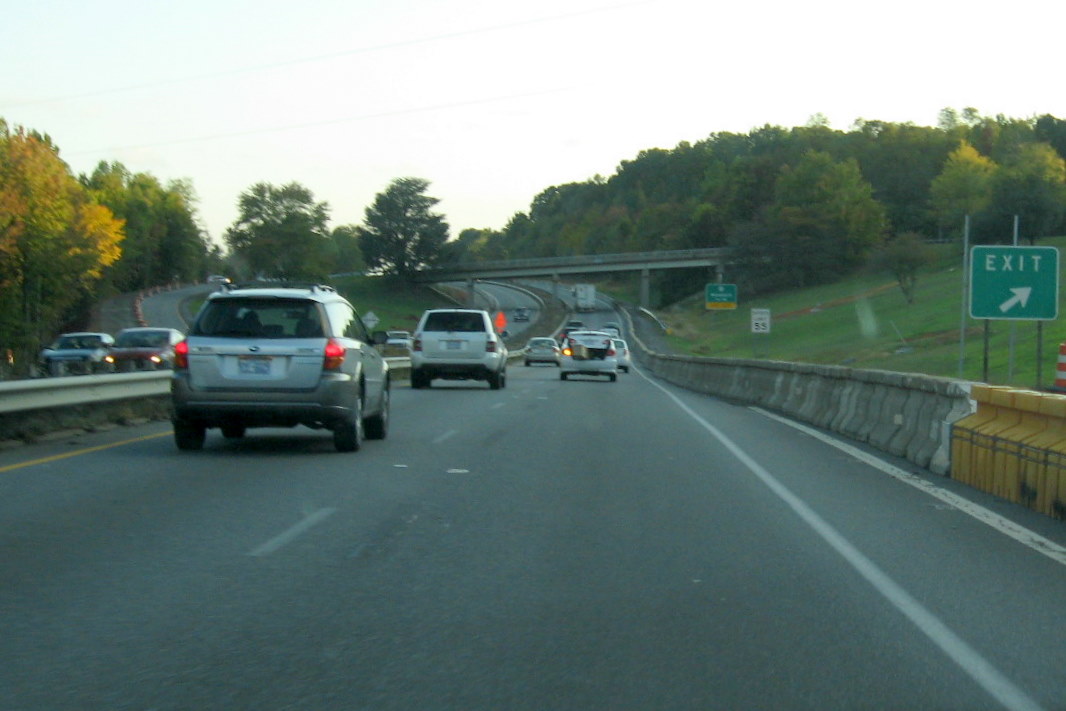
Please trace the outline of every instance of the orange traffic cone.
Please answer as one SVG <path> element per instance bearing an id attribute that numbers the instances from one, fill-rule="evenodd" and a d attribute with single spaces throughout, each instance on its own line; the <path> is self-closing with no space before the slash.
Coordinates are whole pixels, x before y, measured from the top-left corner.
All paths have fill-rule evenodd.
<path id="1" fill-rule="evenodd" d="M 1056 376 L 1052 390 L 1066 392 L 1066 344 L 1060 344 L 1059 354 L 1057 363 Z"/>

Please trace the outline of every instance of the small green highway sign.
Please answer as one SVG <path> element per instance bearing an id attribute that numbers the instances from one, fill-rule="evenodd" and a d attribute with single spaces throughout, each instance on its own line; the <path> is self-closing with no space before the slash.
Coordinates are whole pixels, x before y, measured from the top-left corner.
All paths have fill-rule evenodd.
<path id="1" fill-rule="evenodd" d="M 733 284 L 707 283 L 705 290 L 705 297 L 706 309 L 711 310 L 737 309 L 737 286 Z"/>
<path id="2" fill-rule="evenodd" d="M 972 247 L 970 257 L 970 316 L 975 319 L 1050 320 L 1057 318 L 1058 307 L 1059 253 L 1056 247 L 987 245 Z"/>

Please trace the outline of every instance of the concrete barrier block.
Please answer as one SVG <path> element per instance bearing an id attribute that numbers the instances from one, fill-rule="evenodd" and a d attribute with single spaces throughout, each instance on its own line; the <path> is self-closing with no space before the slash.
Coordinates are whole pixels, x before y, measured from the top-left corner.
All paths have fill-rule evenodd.
<path id="1" fill-rule="evenodd" d="M 880 405 L 878 410 L 870 411 L 867 441 L 877 447 L 898 455 L 902 455 L 902 449 L 892 452 L 890 445 L 893 439 L 904 424 L 903 410 L 907 397 L 907 393 L 903 386 L 905 377 L 901 374 L 878 371 L 873 374 L 879 381 L 878 393 Z"/>

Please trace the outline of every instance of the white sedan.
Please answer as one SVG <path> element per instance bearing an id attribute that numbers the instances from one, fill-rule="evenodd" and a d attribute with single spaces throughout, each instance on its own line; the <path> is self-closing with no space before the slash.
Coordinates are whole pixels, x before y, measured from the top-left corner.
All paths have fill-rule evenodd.
<path id="1" fill-rule="evenodd" d="M 610 335 L 601 331 L 578 330 L 569 332 L 563 340 L 560 367 L 560 380 L 567 380 L 570 375 L 605 375 L 613 383 L 617 378 L 618 362 L 613 341 Z"/>
<path id="2" fill-rule="evenodd" d="M 618 370 L 628 373 L 630 369 L 630 354 L 626 341 L 615 337 L 612 341 L 616 352 L 616 357 L 618 365 Z"/>

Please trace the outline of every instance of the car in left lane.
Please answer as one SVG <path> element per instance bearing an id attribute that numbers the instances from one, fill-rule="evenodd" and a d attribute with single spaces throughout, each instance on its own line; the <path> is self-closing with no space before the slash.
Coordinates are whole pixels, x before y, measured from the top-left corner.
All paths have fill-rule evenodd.
<path id="1" fill-rule="evenodd" d="M 174 356 L 174 347 L 183 340 L 184 334 L 176 329 L 159 327 L 134 327 L 121 330 L 116 336 L 114 346 L 105 357 L 105 361 L 111 364 L 116 372 L 121 372 L 167 369 L 172 367 Z"/>
<path id="2" fill-rule="evenodd" d="M 107 373 L 113 370 L 112 365 L 106 360 L 114 344 L 114 339 L 110 334 L 101 332 L 72 332 L 59 335 L 53 343 L 41 351 L 38 360 L 38 370 L 42 375 L 51 376 L 77 375 Z"/>
<path id="3" fill-rule="evenodd" d="M 381 347 L 382 353 L 387 356 L 395 356 L 400 357 L 409 356 L 412 341 L 410 332 L 403 330 L 389 330 L 385 332 L 385 340 Z"/>
<path id="4" fill-rule="evenodd" d="M 535 363 L 548 363 L 560 367 L 561 351 L 558 345 L 554 339 L 550 337 L 534 337 L 528 341 L 525 349 L 523 358 L 525 367 Z"/>

